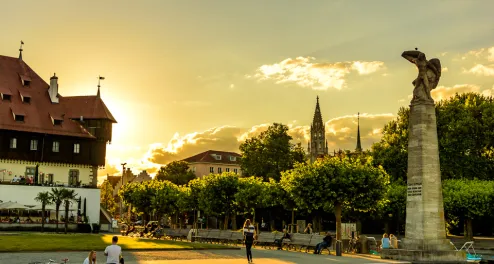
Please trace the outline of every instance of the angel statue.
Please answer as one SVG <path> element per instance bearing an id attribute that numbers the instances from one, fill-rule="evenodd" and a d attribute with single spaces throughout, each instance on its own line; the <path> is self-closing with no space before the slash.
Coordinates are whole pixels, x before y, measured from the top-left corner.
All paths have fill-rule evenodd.
<path id="1" fill-rule="evenodd" d="M 408 51 L 402 52 L 402 56 L 406 59 L 417 66 L 418 70 L 418 76 L 412 83 L 414 86 L 413 94 L 413 98 L 410 104 L 421 103 L 435 103 L 431 95 L 431 91 L 437 87 L 441 74 L 441 64 L 439 59 L 435 58 L 427 61 L 425 54 L 417 50 Z"/>

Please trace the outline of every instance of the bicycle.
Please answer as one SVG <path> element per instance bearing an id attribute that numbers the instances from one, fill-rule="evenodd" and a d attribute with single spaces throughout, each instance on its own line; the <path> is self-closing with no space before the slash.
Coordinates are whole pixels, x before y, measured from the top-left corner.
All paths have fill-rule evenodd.
<path id="1" fill-rule="evenodd" d="M 56 261 L 51 259 L 47 260 L 50 262 L 39 262 L 41 261 L 30 262 L 27 264 L 67 264 L 69 260 L 70 259 L 66 258 L 61 260 L 63 262 L 59 263 L 55 262 Z"/>

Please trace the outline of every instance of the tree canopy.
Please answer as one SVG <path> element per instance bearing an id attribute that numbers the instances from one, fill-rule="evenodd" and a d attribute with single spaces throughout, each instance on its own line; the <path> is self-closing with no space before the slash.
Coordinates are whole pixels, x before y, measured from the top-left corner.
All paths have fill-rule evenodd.
<path id="1" fill-rule="evenodd" d="M 452 98 L 436 103 L 436 110 L 440 160 L 442 179 L 462 178 L 469 179 L 493 179 L 492 172 L 494 168 L 494 105 L 492 97 L 488 97 L 475 93 L 467 93 L 465 94 L 457 94 Z M 406 182 L 408 146 L 408 126 L 409 108 L 401 108 L 396 119 L 390 122 L 384 127 L 382 140 L 372 146 L 372 153 L 375 164 L 380 165 L 390 174 L 392 181 Z"/>
<path id="2" fill-rule="evenodd" d="M 287 170 L 292 169 L 295 163 L 305 161 L 305 154 L 301 148 L 291 144 L 292 137 L 288 133 L 288 126 L 279 123 L 275 123 L 269 126 L 267 130 L 262 132 L 257 136 L 248 139 L 240 145 L 240 149 L 242 157 L 240 162 L 243 176 L 262 176 L 267 181 L 270 177 L 278 181 L 281 176 L 281 172 Z"/>
<path id="3" fill-rule="evenodd" d="M 298 208 L 309 211 L 321 209 L 326 211 L 334 209 L 337 225 L 337 239 L 341 239 L 341 220 L 342 208 L 346 207 L 350 207 L 354 210 L 366 211 L 377 210 L 376 203 L 382 199 L 386 193 L 389 177 L 381 167 L 375 167 L 369 162 L 356 159 L 329 157 L 310 164 L 297 164 L 294 169 L 284 172 L 280 183 L 286 191 L 294 200 Z"/>
<path id="4" fill-rule="evenodd" d="M 110 214 L 110 215 L 114 216 L 117 206 L 117 205 L 114 198 L 114 189 L 110 182 L 106 179 L 102 184 L 100 188 L 101 188 L 100 201 L 103 206 Z"/>
<path id="5" fill-rule="evenodd" d="M 195 178 L 195 174 L 189 170 L 189 164 L 184 161 L 173 161 L 165 166 L 161 167 L 156 176 L 156 179 L 161 180 L 166 180 L 171 182 L 177 185 L 183 185 L 187 183 Z"/>

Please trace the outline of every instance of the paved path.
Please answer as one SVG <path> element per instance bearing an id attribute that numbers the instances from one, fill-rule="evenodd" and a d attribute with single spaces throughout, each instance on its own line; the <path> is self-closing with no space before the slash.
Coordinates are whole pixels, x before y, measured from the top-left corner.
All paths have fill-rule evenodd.
<path id="1" fill-rule="evenodd" d="M 200 264 L 228 264 L 247 263 L 245 255 L 245 248 L 239 250 L 225 250 L 203 251 L 168 251 L 136 252 L 124 252 L 125 264 L 159 264 L 163 263 L 176 264 L 180 263 L 189 264 L 197 263 Z M 305 263 L 309 264 L 336 263 L 368 264 L 375 263 L 406 263 L 408 262 L 386 261 L 370 257 L 350 256 L 337 257 L 333 255 L 317 255 L 298 252 L 294 252 L 270 250 L 262 250 L 253 249 L 253 256 L 254 264 L 278 264 Z M 80 264 L 87 256 L 87 252 L 42 252 L 38 253 L 0 253 L 0 263 L 5 264 L 25 264 L 35 261 L 47 261 L 51 259 L 58 261 L 64 258 L 69 258 L 71 264 L 75 263 Z M 104 263 L 105 258 L 102 252 L 98 252 L 97 257 L 98 263 Z"/>

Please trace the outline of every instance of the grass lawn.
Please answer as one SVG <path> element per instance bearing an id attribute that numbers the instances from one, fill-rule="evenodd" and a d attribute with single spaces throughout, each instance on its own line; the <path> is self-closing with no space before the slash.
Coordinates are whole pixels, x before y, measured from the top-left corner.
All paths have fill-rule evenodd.
<path id="1" fill-rule="evenodd" d="M 79 250 L 84 251 L 95 250 L 99 251 L 104 250 L 106 246 L 110 245 L 113 235 L 105 234 L 65 234 L 43 233 L 19 233 L 6 235 L 0 234 L 0 252 L 39 251 L 65 251 Z M 119 236 L 118 244 L 125 250 L 144 250 L 148 249 L 153 250 L 161 249 L 166 250 L 195 249 L 219 249 L 232 248 L 227 246 L 213 244 L 199 243 L 182 242 L 166 240 L 157 240 L 133 238 Z"/>

